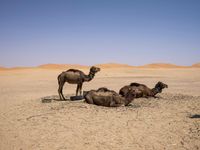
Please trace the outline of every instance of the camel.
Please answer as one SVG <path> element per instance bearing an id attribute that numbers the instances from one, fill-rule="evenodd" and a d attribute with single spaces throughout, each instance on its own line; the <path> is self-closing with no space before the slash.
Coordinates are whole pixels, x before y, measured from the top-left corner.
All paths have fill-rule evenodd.
<path id="1" fill-rule="evenodd" d="M 124 97 L 120 96 L 119 94 L 114 91 L 110 90 L 106 88 L 100 88 L 97 90 L 92 90 L 85 92 L 84 90 L 84 95 L 83 93 L 86 102 L 89 104 L 100 105 L 98 106 L 115 107 L 126 106 L 134 100 L 135 94 L 132 92 L 128 92 L 126 96 Z"/>
<path id="2" fill-rule="evenodd" d="M 102 87 L 100 88 L 95 91 L 100 92 L 110 92 L 114 94 L 116 94 L 118 93 L 113 90 L 111 90 L 105 87 Z"/>
<path id="3" fill-rule="evenodd" d="M 123 96 L 126 96 L 129 90 L 130 87 L 132 90 L 132 92 L 134 92 L 136 97 L 134 98 L 146 97 L 144 98 L 152 97 L 156 98 L 156 94 L 161 93 L 162 91 L 162 89 L 167 88 L 168 88 L 168 85 L 163 83 L 159 81 L 155 86 L 155 87 L 151 89 L 145 85 L 144 84 L 136 83 L 132 83 L 129 85 L 125 86 L 120 89 L 119 94 Z"/>
<path id="4" fill-rule="evenodd" d="M 59 75 L 57 79 L 58 79 L 59 88 L 58 89 L 58 93 L 61 100 L 65 100 L 65 98 L 63 94 L 63 87 L 66 81 L 67 82 L 70 84 L 77 84 L 76 92 L 76 96 L 77 96 L 79 91 L 80 95 L 82 94 L 82 88 L 83 82 L 87 82 L 91 81 L 94 77 L 96 73 L 100 71 L 100 68 L 93 66 L 90 68 L 90 71 L 88 75 L 84 74 L 82 71 L 75 69 L 70 69 L 66 71 L 65 71 L 60 74 Z"/>

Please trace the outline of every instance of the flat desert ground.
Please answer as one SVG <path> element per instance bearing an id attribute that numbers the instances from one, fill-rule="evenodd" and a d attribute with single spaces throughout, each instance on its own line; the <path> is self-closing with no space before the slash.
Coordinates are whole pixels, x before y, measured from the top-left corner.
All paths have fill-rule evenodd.
<path id="1" fill-rule="evenodd" d="M 41 103 L 43 97 L 57 97 L 57 90 L 58 86 L 57 79 L 58 74 L 63 71 L 60 69 L 40 69 L 42 68 L 3 70 L 0 71 L 0 149 L 3 150 L 200 150 L 200 119 L 195 117 L 195 115 L 200 115 L 200 69 L 196 68 L 175 68 L 171 69 L 143 68 L 116 68 L 108 67 L 101 70 L 91 82 L 84 83 L 83 90 L 96 89 L 100 87 L 106 87 L 118 91 L 123 86 L 133 82 L 137 82 L 145 84 L 152 88 L 159 80 L 169 85 L 169 89 L 164 89 L 162 93 L 158 95 L 158 99 L 151 98 L 147 99 L 143 98 L 135 99 L 130 106 L 126 107 L 110 108 L 86 104 L 84 101 L 59 101 L 53 100 L 49 103 Z M 65 84 L 64 93 L 67 96 L 75 94 L 76 85 Z M 88 73 L 88 68 L 83 68 L 84 73 Z"/>

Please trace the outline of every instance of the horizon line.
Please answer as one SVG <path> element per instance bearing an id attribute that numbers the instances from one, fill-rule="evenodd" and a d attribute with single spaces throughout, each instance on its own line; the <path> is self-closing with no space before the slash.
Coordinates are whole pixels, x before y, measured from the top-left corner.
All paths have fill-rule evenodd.
<path id="1" fill-rule="evenodd" d="M 200 64 L 200 62 L 195 63 L 191 65 L 179 65 L 171 63 L 155 62 L 157 63 L 150 63 L 142 65 L 132 65 L 124 63 L 110 62 L 106 63 L 103 63 L 91 65 L 74 64 L 66 63 L 67 64 L 59 63 L 47 63 L 34 66 L 17 66 L 9 67 L 1 66 L 0 64 L 0 68 L 5 69 L 23 68 L 40 68 L 50 65 L 58 65 L 62 66 L 67 65 L 83 67 L 97 66 L 100 65 L 120 65 L 118 66 L 122 65 L 132 67 L 147 67 L 151 65 L 167 65 L 173 67 L 171 66 L 178 67 L 192 67 L 196 65 Z"/>

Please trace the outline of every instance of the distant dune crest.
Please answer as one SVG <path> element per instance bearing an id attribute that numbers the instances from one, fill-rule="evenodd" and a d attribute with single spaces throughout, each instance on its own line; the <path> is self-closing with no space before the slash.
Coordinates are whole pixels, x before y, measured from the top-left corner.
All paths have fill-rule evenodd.
<path id="1" fill-rule="evenodd" d="M 106 64 L 99 64 L 95 65 L 95 66 L 103 68 L 126 68 L 129 67 L 127 68 L 134 67 L 126 64 L 109 63 L 104 63 Z"/>
<path id="2" fill-rule="evenodd" d="M 199 63 L 193 64 L 192 67 L 196 67 L 200 68 L 200 61 Z"/>
<path id="3" fill-rule="evenodd" d="M 43 64 L 45 65 L 41 65 L 36 68 L 49 69 L 62 69 L 77 68 L 87 68 L 87 66 L 80 65 L 76 64 Z"/>
<path id="4" fill-rule="evenodd" d="M 0 66 L 0 70 L 6 70 L 6 68 Z"/>
<path id="5" fill-rule="evenodd" d="M 179 66 L 174 64 L 164 63 L 151 63 L 153 64 L 149 64 L 142 66 L 139 67 L 142 68 L 187 68 L 192 66 Z"/>
<path id="6" fill-rule="evenodd" d="M 196 63 L 191 66 L 179 66 L 174 64 L 164 63 L 154 63 L 141 66 L 133 66 L 126 64 L 110 63 L 107 63 L 103 64 L 96 64 L 95 66 L 99 67 L 103 69 L 107 69 L 108 68 L 112 69 L 117 68 L 167 68 L 165 69 L 170 68 L 200 68 L 200 63 Z M 1 67 L 0 65 L 0 71 L 9 70 L 29 69 L 38 69 L 36 68 L 43 69 L 55 69 L 66 70 L 70 68 L 81 69 L 86 69 L 90 67 L 91 66 L 87 66 L 76 64 L 45 64 L 35 67 L 17 67 L 9 68 Z"/>

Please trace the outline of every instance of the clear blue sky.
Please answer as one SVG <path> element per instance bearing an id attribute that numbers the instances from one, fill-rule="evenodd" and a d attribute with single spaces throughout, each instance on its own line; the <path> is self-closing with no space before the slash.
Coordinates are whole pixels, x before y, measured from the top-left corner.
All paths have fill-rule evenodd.
<path id="1" fill-rule="evenodd" d="M 190 65 L 200 61 L 200 0 L 12 0 L 0 0 L 0 66 L 12 67 L 13 66 L 34 66 L 47 63 L 78 64 L 90 65 L 110 62 L 125 63 L 133 65 L 141 65 L 149 63 L 161 62 L 168 63 L 174 63 L 180 65 Z"/>

